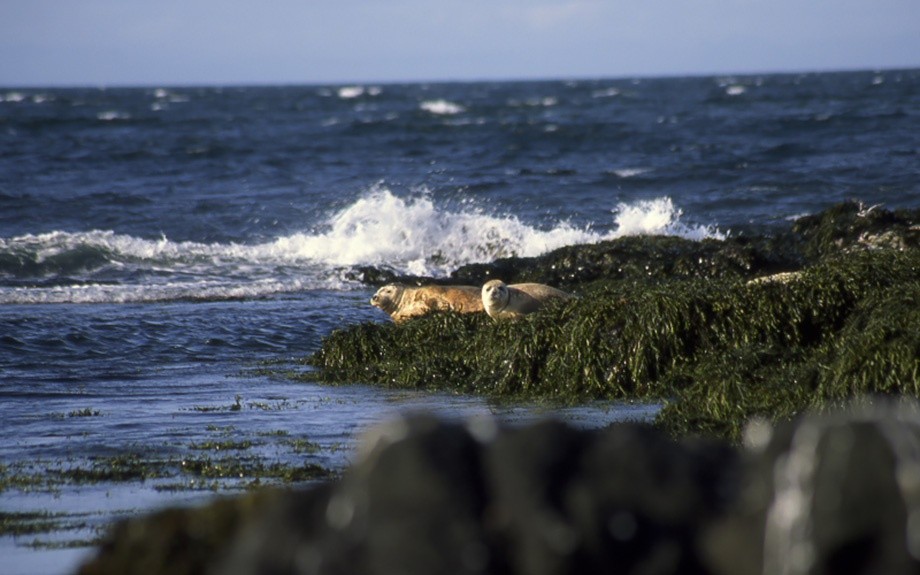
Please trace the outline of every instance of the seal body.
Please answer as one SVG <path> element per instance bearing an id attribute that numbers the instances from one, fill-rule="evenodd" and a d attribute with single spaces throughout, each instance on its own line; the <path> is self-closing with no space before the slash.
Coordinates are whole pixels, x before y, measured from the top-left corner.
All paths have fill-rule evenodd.
<path id="1" fill-rule="evenodd" d="M 495 319 L 503 319 L 520 317 L 537 311 L 548 301 L 559 298 L 564 299 L 572 298 L 571 294 L 544 284 L 534 283 L 506 284 L 502 281 L 497 279 L 486 282 L 483 286 L 481 291 L 482 305 L 488 315 Z"/>
<path id="2" fill-rule="evenodd" d="M 399 323 L 437 311 L 452 311 L 462 313 L 470 313 L 484 311 L 479 288 L 474 286 L 454 285 L 450 286 L 432 285 L 414 287 L 401 284 L 389 284 L 379 288 L 369 302 L 390 315 L 394 322 Z"/>

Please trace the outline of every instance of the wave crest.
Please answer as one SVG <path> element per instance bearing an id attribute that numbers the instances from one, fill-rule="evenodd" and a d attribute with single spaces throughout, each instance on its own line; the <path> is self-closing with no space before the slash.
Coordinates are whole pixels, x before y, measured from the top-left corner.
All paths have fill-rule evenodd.
<path id="1" fill-rule="evenodd" d="M 465 107 L 456 103 L 441 99 L 433 100 L 425 101 L 420 104 L 420 108 L 425 111 L 435 115 L 455 115 L 463 113 L 467 110 Z"/>
<path id="2" fill-rule="evenodd" d="M 328 231 L 312 235 L 299 234 L 277 240 L 274 245 L 278 252 L 338 266 L 372 265 L 389 267 L 401 272 L 418 275 L 446 275 L 464 264 L 486 262 L 509 256 L 537 256 L 562 246 L 593 243 L 631 235 L 674 235 L 696 240 L 708 238 L 724 239 L 725 234 L 710 225 L 690 226 L 681 221 L 682 213 L 668 197 L 629 204 L 621 203 L 613 210 L 615 230 L 605 234 L 574 226 L 566 221 L 558 222 L 546 231 L 524 223 L 512 215 L 490 215 L 476 209 L 457 211 L 438 209 L 427 195 L 406 199 L 397 196 L 387 189 L 378 187 L 367 195 L 331 217 Z"/>
<path id="3" fill-rule="evenodd" d="M 399 273 L 443 277 L 465 264 L 487 262 L 510 256 L 537 256 L 562 246 L 593 243 L 628 235 L 676 235 L 692 239 L 725 238 L 721 232 L 708 226 L 689 226 L 681 222 L 682 213 L 668 197 L 617 206 L 613 211 L 613 232 L 600 233 L 561 221 L 544 230 L 523 222 L 513 215 L 493 215 L 466 203 L 459 209 L 438 208 L 427 193 L 403 198 L 378 185 L 361 198 L 329 216 L 317 231 L 291 234 L 262 244 L 178 242 L 165 238 L 146 239 L 100 230 L 79 233 L 55 232 L 0 240 L 0 303 L 160 301 L 174 299 L 225 299 L 255 297 L 311 289 L 346 289 L 355 286 L 346 273 L 357 266 L 385 267 Z"/>

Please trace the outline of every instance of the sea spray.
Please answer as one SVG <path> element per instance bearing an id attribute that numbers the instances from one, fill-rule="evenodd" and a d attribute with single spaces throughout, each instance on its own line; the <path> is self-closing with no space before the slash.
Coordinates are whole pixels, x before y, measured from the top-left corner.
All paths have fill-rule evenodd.
<path id="1" fill-rule="evenodd" d="M 669 197 L 629 204 L 620 203 L 614 211 L 615 230 L 608 233 L 598 233 L 586 228 L 577 228 L 567 221 L 558 221 L 547 230 L 523 223 L 514 215 L 498 215 L 467 205 L 460 211 L 438 208 L 426 193 L 413 198 L 401 198 L 380 185 L 349 206 L 331 216 L 326 231 L 315 234 L 297 234 L 277 240 L 274 245 L 280 253 L 296 254 L 303 258 L 338 266 L 375 265 L 389 267 L 400 273 L 419 275 L 443 276 L 463 265 L 488 262 L 503 257 L 534 257 L 564 246 L 595 243 L 619 237 L 637 235 L 670 235 L 699 240 L 707 238 L 724 239 L 725 234 L 710 226 L 688 226 L 680 221 L 682 214 Z"/>
<path id="2" fill-rule="evenodd" d="M 378 265 L 390 267 L 400 272 L 421 275 L 445 275 L 463 264 L 489 261 L 500 257 L 537 255 L 560 246 L 597 241 L 599 236 L 575 228 L 564 221 L 545 231 L 526 225 L 514 216 L 489 215 L 474 209 L 454 211 L 437 208 L 427 195 L 404 199 L 383 188 L 377 188 L 351 205 L 331 216 L 325 231 L 314 234 L 299 234 L 279 239 L 273 244 L 277 251 L 333 266 Z"/>
<path id="3" fill-rule="evenodd" d="M 690 226 L 680 221 L 683 214 L 682 210 L 675 207 L 671 198 L 664 197 L 646 201 L 640 201 L 633 204 L 620 203 L 614 211 L 617 228 L 612 237 L 619 237 L 639 235 L 661 235 L 676 236 L 694 240 L 713 239 L 725 239 L 727 234 L 712 226 L 702 225 Z M 609 237 L 603 239 L 613 239 Z"/>
<path id="4" fill-rule="evenodd" d="M 515 215 L 493 213 L 472 201 L 461 203 L 458 208 L 437 205 L 427 192 L 404 197 L 378 184 L 354 202 L 326 216 L 321 225 L 308 232 L 298 232 L 258 244 L 173 241 L 166 237 L 142 238 L 109 230 L 31 234 L 0 240 L 0 275 L 15 280 L 0 289 L 0 303 L 118 303 L 152 301 L 255 298 L 310 289 L 354 289 L 357 284 L 348 277 L 348 270 L 361 266 L 383 267 L 399 274 L 445 277 L 462 266 L 511 257 L 535 257 L 565 246 L 592 244 L 619 237 L 641 235 L 669 235 L 692 239 L 725 238 L 719 230 L 706 226 L 691 227 L 681 222 L 681 212 L 668 197 L 617 206 L 613 213 L 614 230 L 603 234 L 561 219 L 544 228 L 526 224 Z"/>
<path id="5" fill-rule="evenodd" d="M 464 107 L 456 103 L 440 99 L 438 100 L 431 100 L 425 101 L 420 104 L 420 109 L 435 115 L 454 115 L 462 113 L 466 111 Z"/>

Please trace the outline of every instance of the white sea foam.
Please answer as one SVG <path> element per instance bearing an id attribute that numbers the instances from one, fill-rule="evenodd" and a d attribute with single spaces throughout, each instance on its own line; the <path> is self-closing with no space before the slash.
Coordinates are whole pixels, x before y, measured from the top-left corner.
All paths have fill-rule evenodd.
<path id="1" fill-rule="evenodd" d="M 131 118 L 130 114 L 120 111 L 111 110 L 107 111 L 104 111 L 97 114 L 97 119 L 104 121 L 114 121 L 127 120 Z"/>
<path id="2" fill-rule="evenodd" d="M 738 84 L 733 84 L 726 87 L 725 90 L 726 94 L 730 96 L 739 96 L 744 94 L 748 90 L 745 86 Z"/>
<path id="3" fill-rule="evenodd" d="M 348 207 L 332 216 L 325 230 L 315 234 L 299 234 L 278 239 L 269 249 L 275 253 L 321 262 L 329 266 L 379 265 L 414 274 L 443 275 L 467 263 L 488 261 L 500 257 L 515 255 L 530 256 L 564 245 L 589 242 L 596 238 L 563 222 L 550 230 L 542 231 L 521 222 L 516 217 L 489 215 L 477 210 L 452 211 L 437 208 L 429 197 L 402 198 L 383 188 L 377 188 Z"/>
<path id="4" fill-rule="evenodd" d="M 626 168 L 616 169 L 612 172 L 617 176 L 621 178 L 630 178 L 644 174 L 652 171 L 652 168 Z"/>
<path id="5" fill-rule="evenodd" d="M 593 243 L 628 235 L 676 235 L 692 239 L 724 238 L 724 234 L 709 226 L 690 226 L 681 222 L 682 213 L 668 197 L 616 206 L 612 211 L 612 230 L 603 234 L 562 221 L 543 229 L 522 222 L 515 215 L 490 213 L 466 203 L 456 210 L 438 207 L 426 193 L 404 198 L 379 185 L 354 202 L 329 216 L 315 231 L 291 234 L 260 244 L 178 242 L 167 238 L 147 239 L 107 231 L 59 232 L 0 239 L 0 252 L 21 254 L 39 266 L 48 261 L 50 271 L 71 255 L 78 261 L 88 251 L 102 256 L 90 259 L 92 269 L 67 274 L 83 278 L 78 285 L 0 288 L 0 303 L 113 303 L 166 300 L 251 298 L 312 289 L 348 289 L 355 286 L 346 273 L 358 266 L 378 266 L 409 274 L 443 276 L 463 265 L 510 256 L 536 256 L 562 246 Z"/>
<path id="6" fill-rule="evenodd" d="M 436 115 L 453 115 L 462 113 L 466 111 L 466 108 L 458 104 L 442 99 L 425 101 L 420 104 L 420 108 L 423 110 Z"/>
<path id="7" fill-rule="evenodd" d="M 680 221 L 683 211 L 675 207 L 671 198 L 664 197 L 652 200 L 642 201 L 632 204 L 620 203 L 614 211 L 617 228 L 614 236 L 655 235 L 664 235 L 677 236 L 695 240 L 701 240 L 709 238 L 718 239 L 725 239 L 726 234 L 712 226 L 704 225 L 689 226 Z"/>
<path id="8" fill-rule="evenodd" d="M 592 98 L 606 98 L 618 96 L 622 93 L 619 89 L 611 87 L 611 88 L 596 90 L 592 93 Z"/>
<path id="9" fill-rule="evenodd" d="M 15 103 L 23 102 L 27 97 L 26 95 L 20 92 L 11 91 L 6 93 L 5 95 L 0 95 L 0 102 L 4 102 Z"/>
<path id="10" fill-rule="evenodd" d="M 338 89 L 337 93 L 339 98 L 346 99 L 352 99 L 357 98 L 361 96 L 365 93 L 365 88 L 362 86 L 346 86 Z"/>
<path id="11" fill-rule="evenodd" d="M 190 99 L 187 95 L 180 94 L 164 88 L 156 88 L 153 92 L 153 97 L 157 100 L 166 101 L 172 103 L 182 103 L 190 101 Z"/>
<path id="12" fill-rule="evenodd" d="M 102 304 L 145 303 L 167 301 L 212 301 L 242 299 L 256 299 L 280 293 L 288 293 L 309 289 L 320 289 L 320 286 L 312 284 L 308 286 L 297 280 L 285 281 L 257 280 L 252 282 L 238 283 L 212 281 L 190 282 L 174 282 L 162 284 L 123 284 L 117 285 L 92 283 L 44 288 L 16 288 L 4 287 L 0 288 L 0 304 L 58 304 L 67 303 L 90 304 Z M 336 289 L 333 284 L 329 289 Z"/>
<path id="13" fill-rule="evenodd" d="M 379 96 L 384 90 L 378 86 L 371 86 L 367 87 L 358 85 L 353 86 L 344 86 L 339 88 L 336 93 L 340 99 L 355 99 L 366 95 L 374 97 Z"/>

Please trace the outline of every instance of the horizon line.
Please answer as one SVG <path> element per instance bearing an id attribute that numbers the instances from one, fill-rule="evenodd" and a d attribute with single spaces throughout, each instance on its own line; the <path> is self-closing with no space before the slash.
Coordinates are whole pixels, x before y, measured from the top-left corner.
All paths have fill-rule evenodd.
<path id="1" fill-rule="evenodd" d="M 220 81 L 208 80 L 187 82 L 183 81 L 164 81 L 88 82 L 34 83 L 14 84 L 0 81 L 0 89 L 119 89 L 168 88 L 287 87 L 302 86 L 306 87 L 435 84 L 516 83 L 643 80 L 722 77 L 742 77 L 853 73 L 878 73 L 920 70 L 920 64 L 914 66 L 848 67 L 771 69 L 758 71 L 714 71 L 596 75 L 550 76 L 527 76 L 513 77 L 497 76 L 491 77 L 408 79 L 384 79 L 308 81 L 282 80 L 267 81 L 251 80 Z"/>

